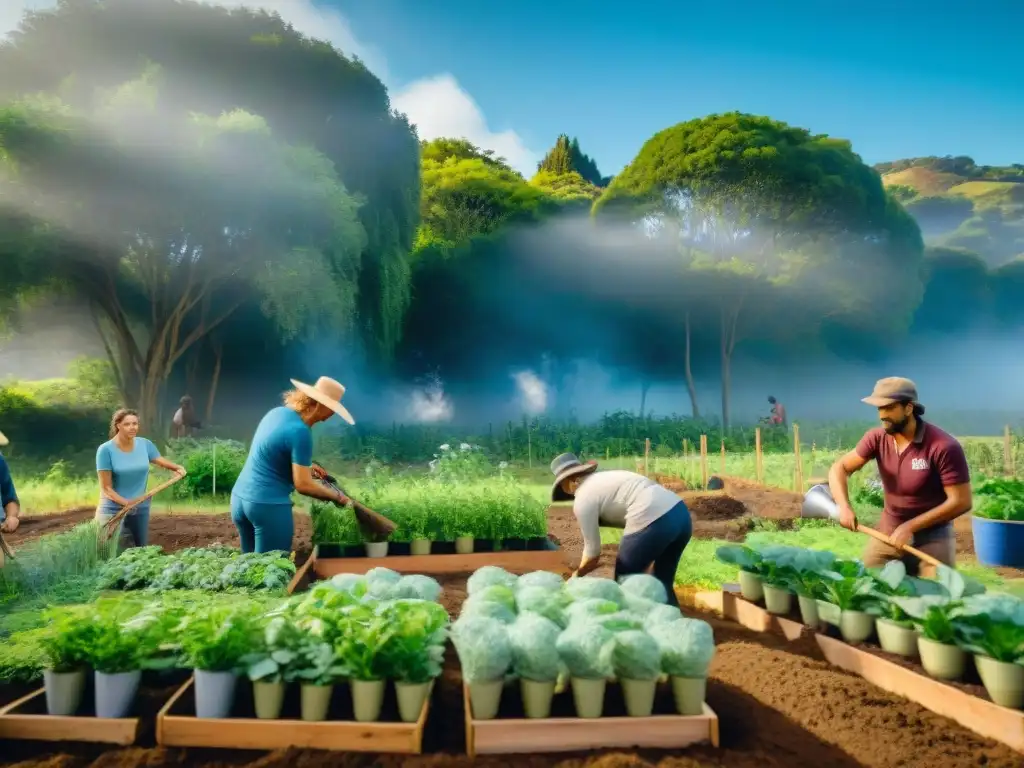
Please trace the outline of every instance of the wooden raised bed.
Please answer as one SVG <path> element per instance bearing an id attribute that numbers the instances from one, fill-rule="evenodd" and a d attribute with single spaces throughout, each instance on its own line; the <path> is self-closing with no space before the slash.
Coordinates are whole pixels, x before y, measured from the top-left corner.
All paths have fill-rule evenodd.
<path id="1" fill-rule="evenodd" d="M 199 747 L 233 749 L 270 750 L 293 747 L 340 751 L 408 754 L 420 754 L 422 750 L 423 732 L 429 709 L 429 697 L 416 723 L 386 721 L 365 723 L 336 719 L 319 722 L 306 722 L 298 718 L 297 690 L 287 695 L 282 720 L 259 720 L 252 714 L 250 698 L 243 693 L 236 704 L 236 711 L 245 716 L 220 719 L 200 719 L 195 716 L 193 680 L 189 679 L 172 697 L 156 716 L 156 743 L 165 747 Z M 245 690 L 248 681 L 239 680 L 239 689 Z M 332 707 L 332 716 L 340 708 Z"/>
<path id="2" fill-rule="evenodd" d="M 614 748 L 630 749 L 634 748 L 675 749 L 703 742 L 719 747 L 719 724 L 717 714 L 705 704 L 703 714 L 698 716 L 658 715 L 644 718 L 628 717 L 604 717 L 589 719 L 573 717 L 558 717 L 539 719 L 499 717 L 491 720 L 476 720 L 472 718 L 468 687 L 463 685 L 467 753 L 471 758 L 485 754 L 547 753 Z"/>
<path id="3" fill-rule="evenodd" d="M 139 717 L 120 718 L 116 719 L 98 718 L 91 714 L 91 707 L 83 705 L 85 711 L 82 715 L 66 716 L 52 716 L 47 714 L 44 689 L 40 689 L 0 708 L 0 739 L 101 743 L 125 746 L 133 744 L 137 739 L 141 721 Z M 87 702 L 92 698 L 86 695 Z"/>
<path id="4" fill-rule="evenodd" d="M 470 554 L 392 555 L 380 558 L 358 557 L 321 557 L 318 545 L 311 556 L 314 571 L 321 580 L 345 573 L 362 574 L 376 567 L 384 567 L 403 574 L 420 574 L 432 576 L 472 572 L 486 565 L 494 565 L 516 573 L 544 570 L 562 574 L 567 568 L 562 550 L 557 548 L 538 550 L 483 551 Z"/>
<path id="5" fill-rule="evenodd" d="M 1006 708 L 921 673 L 887 660 L 870 651 L 852 646 L 843 641 L 817 632 L 796 621 L 771 615 L 766 610 L 746 601 L 730 591 L 717 592 L 698 592 L 693 599 L 697 607 L 713 611 L 754 631 L 778 633 L 793 641 L 806 633 L 814 633 L 814 638 L 824 657 L 830 664 L 857 675 L 873 685 L 912 701 L 941 716 L 947 717 L 979 735 L 998 741 L 1020 752 L 1024 752 L 1024 711 Z"/>

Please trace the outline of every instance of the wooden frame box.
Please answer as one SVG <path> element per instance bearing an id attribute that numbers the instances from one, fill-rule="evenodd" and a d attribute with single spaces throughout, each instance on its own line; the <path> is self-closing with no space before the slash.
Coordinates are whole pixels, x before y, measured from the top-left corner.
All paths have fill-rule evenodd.
<path id="1" fill-rule="evenodd" d="M 380 558 L 321 558 L 316 547 L 312 555 L 314 572 L 320 579 L 328 579 L 337 574 L 362 574 L 376 567 L 384 567 L 403 574 L 420 574 L 432 576 L 472 572 L 486 565 L 499 566 L 511 572 L 524 573 L 539 570 L 551 571 L 561 574 L 568 568 L 562 549 L 482 552 L 463 555 L 456 554 L 406 555 L 387 556 Z"/>
<path id="2" fill-rule="evenodd" d="M 340 751 L 409 754 L 420 754 L 422 750 L 423 732 L 429 710 L 429 697 L 416 723 L 407 723 L 386 721 L 363 723 L 347 720 L 329 720 L 318 722 L 308 722 L 297 719 L 260 720 L 253 717 L 214 719 L 200 719 L 195 716 L 193 679 L 189 678 L 159 712 L 156 723 L 156 741 L 163 747 L 202 747 L 244 750 L 270 750 L 293 747 Z M 247 682 L 239 680 L 240 688 Z"/>
<path id="3" fill-rule="evenodd" d="M 0 738 L 16 740 L 31 740 L 61 742 L 83 742 L 111 744 L 125 746 L 135 743 L 140 729 L 140 718 L 135 717 L 112 719 L 96 717 L 90 714 L 67 716 L 51 716 L 46 713 L 45 689 L 40 689 L 14 701 L 0 709 Z"/>
<path id="4" fill-rule="evenodd" d="M 606 748 L 639 748 L 676 749 L 703 742 L 719 747 L 719 724 L 717 714 L 704 703 L 703 714 L 698 716 L 658 715 L 645 718 L 623 717 L 530 719 L 526 718 L 498 718 L 491 720 L 476 720 L 472 718 L 468 686 L 463 685 L 467 753 L 471 758 L 485 754 L 515 754 L 581 751 Z"/>
<path id="5" fill-rule="evenodd" d="M 698 592 L 693 599 L 698 608 L 713 611 L 754 631 L 778 633 L 794 641 L 805 633 L 812 633 L 826 661 L 834 666 L 854 674 L 884 690 L 912 701 L 941 716 L 947 717 L 979 735 L 998 741 L 1020 752 L 1024 752 L 1024 711 L 1009 709 L 886 659 L 869 651 L 852 646 L 843 641 L 817 632 L 796 621 L 774 616 L 758 606 L 744 600 L 729 589 L 730 585 L 724 585 L 722 592 Z"/>

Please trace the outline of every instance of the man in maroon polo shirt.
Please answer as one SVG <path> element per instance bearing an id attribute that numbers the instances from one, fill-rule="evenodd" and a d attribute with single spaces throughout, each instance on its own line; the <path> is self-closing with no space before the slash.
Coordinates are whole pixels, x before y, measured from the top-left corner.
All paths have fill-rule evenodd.
<path id="1" fill-rule="evenodd" d="M 970 510 L 972 503 L 969 470 L 963 448 L 954 437 L 921 419 L 926 409 L 919 403 L 916 385 L 909 379 L 894 377 L 878 380 L 871 395 L 862 401 L 877 408 L 882 426 L 866 433 L 855 448 L 835 463 L 829 472 L 829 487 L 840 511 L 842 526 L 856 531 L 857 520 L 849 499 L 847 477 L 875 459 L 884 490 L 885 504 L 880 526 L 894 547 L 870 538 L 862 558 L 867 567 L 878 567 L 893 559 L 903 559 L 912 575 L 934 576 L 935 569 L 895 549 L 909 544 L 952 567 L 955 557 L 955 539 L 951 521 Z"/>

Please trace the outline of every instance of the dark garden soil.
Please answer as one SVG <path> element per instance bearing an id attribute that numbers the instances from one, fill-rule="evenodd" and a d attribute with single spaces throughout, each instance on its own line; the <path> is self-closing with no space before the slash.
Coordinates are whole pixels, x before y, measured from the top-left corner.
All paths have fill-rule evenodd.
<path id="1" fill-rule="evenodd" d="M 160 765 L 199 768 L 442 768 L 481 766 L 500 768 L 853 768 L 864 765 L 873 768 L 1019 768 L 1024 762 L 1020 754 L 827 664 L 811 637 L 792 642 L 773 635 L 755 633 L 733 623 L 687 610 L 712 624 L 718 650 L 710 670 L 707 701 L 720 717 L 721 748 L 702 746 L 674 752 L 595 751 L 581 754 L 479 757 L 473 760 L 464 755 L 464 730 L 460 673 L 452 651 L 434 691 L 423 756 L 389 756 L 288 749 L 267 753 L 201 750 L 163 749 L 152 746 L 152 726 L 145 729 L 143 746 L 123 749 L 98 746 L 0 743 L 0 765 L 24 768 L 155 768 Z M 780 519 L 799 515 L 798 496 L 727 481 L 726 496 L 713 496 L 708 503 L 688 500 L 698 536 L 710 526 L 732 525 L 737 531 L 749 513 Z M 169 548 L 236 541 L 231 521 L 220 515 L 160 515 L 153 518 L 152 541 Z M 581 540 L 570 509 L 551 509 L 549 532 L 565 552 L 567 568 L 578 563 Z M 455 616 L 465 596 L 466 574 L 444 578 L 442 603 Z M 747 515 L 722 520 L 725 502 L 743 504 Z M 296 549 L 309 552 L 308 525 L 297 530 Z M 601 575 L 610 575 L 616 547 L 607 545 Z M 607 705 L 614 710 L 614 695 L 610 692 Z M 513 692 L 507 706 L 515 705 Z"/>

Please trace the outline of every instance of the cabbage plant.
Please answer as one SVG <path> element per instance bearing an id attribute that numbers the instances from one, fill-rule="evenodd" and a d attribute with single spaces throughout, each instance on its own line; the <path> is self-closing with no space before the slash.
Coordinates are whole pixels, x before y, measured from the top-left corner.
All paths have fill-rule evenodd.
<path id="1" fill-rule="evenodd" d="M 659 645 L 652 636 L 639 629 L 631 629 L 615 633 L 612 656 L 613 669 L 615 676 L 621 679 L 638 680 L 652 680 L 658 678 L 661 672 L 661 662 Z"/>
<path id="2" fill-rule="evenodd" d="M 707 678 L 709 666 L 716 652 L 712 628 L 708 623 L 697 619 L 680 618 L 674 621 L 648 627 L 648 632 L 659 646 L 661 669 L 665 674 L 686 678 Z"/>
<path id="3" fill-rule="evenodd" d="M 463 678 L 469 683 L 488 682 L 504 678 L 512 663 L 512 652 L 506 625 L 497 619 L 462 614 L 451 626 L 451 639 L 459 658 Z"/>
<path id="4" fill-rule="evenodd" d="M 592 679 L 611 677 L 614 671 L 612 659 L 615 645 L 614 633 L 597 623 L 586 620 L 571 623 L 559 636 L 556 645 L 560 657 L 572 677 Z"/>
<path id="5" fill-rule="evenodd" d="M 627 575 L 620 580 L 621 589 L 627 601 L 631 598 L 637 598 L 654 603 L 664 604 L 668 601 L 667 590 L 660 580 L 649 574 L 644 573 Z"/>
<path id="6" fill-rule="evenodd" d="M 716 549 L 715 557 L 720 561 L 735 566 L 741 570 L 750 573 L 760 575 L 762 567 L 762 557 L 759 552 L 748 546 L 737 544 L 723 545 Z"/>
<path id="7" fill-rule="evenodd" d="M 522 613 L 507 630 L 512 656 L 512 667 L 515 674 L 527 680 L 546 682 L 556 680 L 562 669 L 562 664 L 557 648 L 557 641 L 562 629 L 558 625 L 541 615 L 534 613 Z"/>
<path id="8" fill-rule="evenodd" d="M 491 586 L 501 586 L 513 589 L 516 585 L 518 577 L 499 567 L 487 565 L 478 569 L 467 579 L 467 594 L 472 596 Z"/>
<path id="9" fill-rule="evenodd" d="M 960 611 L 958 621 L 961 637 L 961 643 L 965 650 L 1003 662 L 1024 664 L 1024 601 L 1009 595 L 986 595 L 967 596 Z"/>
<path id="10" fill-rule="evenodd" d="M 565 583 L 564 590 L 574 600 L 601 599 L 616 603 L 620 608 L 625 606 L 624 594 L 620 586 L 614 580 L 589 576 L 574 576 Z"/>

